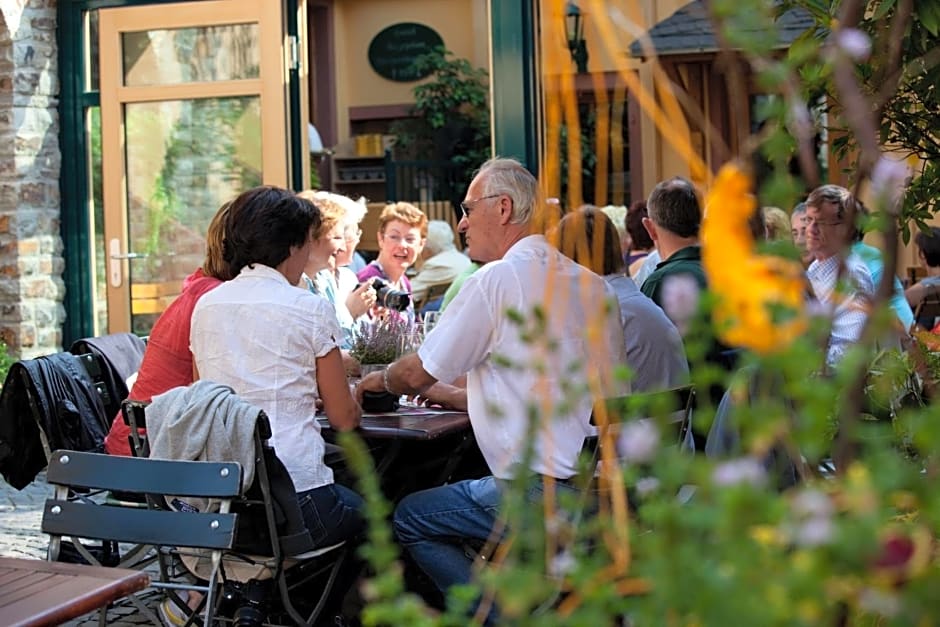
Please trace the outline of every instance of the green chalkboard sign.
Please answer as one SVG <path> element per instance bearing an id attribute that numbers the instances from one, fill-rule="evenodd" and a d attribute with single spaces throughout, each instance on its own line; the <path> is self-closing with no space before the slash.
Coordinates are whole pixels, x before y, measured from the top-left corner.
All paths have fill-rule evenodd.
<path id="1" fill-rule="evenodd" d="M 443 40 L 436 31 L 425 25 L 416 23 L 398 23 L 385 28 L 374 37 L 369 46 L 368 55 L 370 65 L 379 75 L 390 80 L 401 82 L 412 82 L 426 77 L 430 72 L 419 73 L 413 63 L 418 56 L 434 51 L 435 47 L 443 46 Z"/>

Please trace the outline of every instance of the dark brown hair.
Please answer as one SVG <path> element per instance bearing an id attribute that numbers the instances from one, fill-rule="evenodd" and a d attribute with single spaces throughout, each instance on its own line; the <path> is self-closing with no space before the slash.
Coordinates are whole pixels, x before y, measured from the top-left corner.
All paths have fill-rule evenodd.
<path id="1" fill-rule="evenodd" d="M 643 224 L 643 218 L 648 217 L 647 203 L 645 199 L 635 201 L 629 208 L 625 217 L 625 227 L 631 238 L 634 250 L 651 250 L 655 244 Z"/>
<path id="2" fill-rule="evenodd" d="M 311 235 L 311 230 L 319 229 L 320 219 L 318 209 L 309 201 L 287 190 L 271 186 L 260 186 L 242 193 L 231 204 L 225 222 L 224 257 L 236 275 L 243 267 L 258 263 L 275 268 L 291 254 L 291 247 L 303 245 Z"/>

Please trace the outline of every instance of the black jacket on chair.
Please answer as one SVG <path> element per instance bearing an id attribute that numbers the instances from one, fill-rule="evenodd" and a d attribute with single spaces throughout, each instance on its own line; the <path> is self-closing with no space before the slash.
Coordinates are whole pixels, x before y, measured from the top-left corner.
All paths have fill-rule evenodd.
<path id="1" fill-rule="evenodd" d="M 103 452 L 104 440 L 109 424 L 102 401 L 85 369 L 76 356 L 69 353 L 58 353 L 38 358 L 17 362 L 10 369 L 0 395 L 0 472 L 11 486 L 20 490 L 29 484 L 47 463 L 30 400 L 30 394 L 35 401 L 39 419 L 52 451 L 61 448 L 84 451 Z"/>
<path id="2" fill-rule="evenodd" d="M 102 375 L 109 394 L 110 406 L 105 407 L 105 415 L 113 419 L 120 410 L 120 404 L 128 395 L 129 391 L 125 382 L 133 373 L 137 372 L 142 361 L 146 345 L 142 339 L 131 333 L 116 333 L 98 337 L 85 338 L 75 341 L 69 349 L 70 353 L 77 355 L 85 353 L 92 353 L 102 358 L 107 366 Z"/>

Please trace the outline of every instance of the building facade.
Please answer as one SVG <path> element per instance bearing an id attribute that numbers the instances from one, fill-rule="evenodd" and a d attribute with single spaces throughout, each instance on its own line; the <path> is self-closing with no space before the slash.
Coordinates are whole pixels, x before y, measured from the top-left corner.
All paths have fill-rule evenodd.
<path id="1" fill-rule="evenodd" d="M 0 34 L 0 204 L 0 339 L 23 358 L 56 351 L 80 337 L 127 330 L 143 333 L 178 291 L 181 280 L 200 263 L 205 227 L 220 204 L 248 186 L 265 183 L 300 189 L 309 186 L 311 165 L 322 186 L 381 203 L 388 197 L 381 170 L 391 124 L 410 115 L 416 78 L 401 75 L 410 57 L 440 42 L 457 56 L 489 71 L 492 153 L 516 157 L 542 176 L 547 191 L 572 207 L 584 201 L 621 205 L 646 196 L 657 181 L 676 174 L 704 180 L 642 104 L 645 96 L 663 102 L 654 84 L 666 77 L 682 107 L 667 112 L 666 126 L 712 171 L 736 153 L 756 123 L 754 103 L 763 97 L 743 70 L 734 89 L 728 71 L 717 63 L 717 45 L 700 0 L 623 0 L 567 2 L 560 0 L 238 0 L 2 0 Z M 798 19 L 781 23 L 778 44 L 783 50 L 803 26 Z M 309 153 L 312 124 L 324 150 Z M 579 69 L 571 53 L 582 48 L 588 53 Z M 565 148 L 583 134 L 580 150 Z"/>

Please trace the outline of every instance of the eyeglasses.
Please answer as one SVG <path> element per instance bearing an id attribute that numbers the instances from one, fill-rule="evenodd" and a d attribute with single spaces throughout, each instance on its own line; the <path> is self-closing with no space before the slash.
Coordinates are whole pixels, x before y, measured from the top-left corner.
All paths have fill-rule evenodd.
<path id="1" fill-rule="evenodd" d="M 397 246 L 403 245 L 403 244 L 413 248 L 422 240 L 413 236 L 404 237 L 399 234 L 384 234 L 383 238 Z"/>
<path id="2" fill-rule="evenodd" d="M 844 222 L 841 220 L 825 221 L 809 217 L 805 217 L 803 221 L 804 226 L 808 229 L 813 227 L 814 225 L 820 227 L 829 227 L 839 225 Z"/>
<path id="3" fill-rule="evenodd" d="M 496 198 L 501 196 L 504 194 L 495 194 L 481 197 L 476 199 L 464 201 L 460 203 L 460 207 L 463 212 L 463 216 L 468 218 L 471 212 L 471 205 L 483 200 L 488 199 Z"/>

